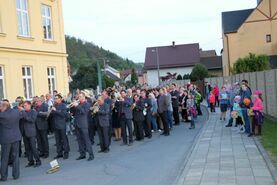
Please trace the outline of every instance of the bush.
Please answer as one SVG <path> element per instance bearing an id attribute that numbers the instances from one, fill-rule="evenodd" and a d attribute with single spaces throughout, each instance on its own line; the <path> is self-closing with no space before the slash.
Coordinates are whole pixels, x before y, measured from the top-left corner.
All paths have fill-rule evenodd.
<path id="1" fill-rule="evenodd" d="M 204 78 L 208 77 L 208 71 L 206 67 L 204 65 L 200 64 L 196 64 L 192 70 L 191 75 L 190 73 L 190 78 L 193 82 L 194 81 L 204 80 Z"/>
<path id="2" fill-rule="evenodd" d="M 189 80 L 190 78 L 190 74 L 184 74 L 183 76 L 183 80 Z"/>
<path id="3" fill-rule="evenodd" d="M 182 80 L 182 76 L 179 74 L 176 79 L 178 80 Z"/>
<path id="4" fill-rule="evenodd" d="M 237 74 L 241 73 L 250 72 L 260 71 L 272 69 L 271 68 L 269 60 L 269 57 L 265 55 L 256 55 L 252 53 L 249 53 L 249 56 L 248 56 L 244 58 L 239 58 L 235 63 L 233 69 L 233 73 Z"/>

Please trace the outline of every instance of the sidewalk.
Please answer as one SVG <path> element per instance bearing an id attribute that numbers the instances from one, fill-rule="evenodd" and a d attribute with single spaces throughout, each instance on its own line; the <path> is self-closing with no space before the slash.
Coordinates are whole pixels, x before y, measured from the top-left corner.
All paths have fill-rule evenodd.
<path id="1" fill-rule="evenodd" d="M 210 114 L 210 120 L 204 127 L 183 171 L 179 178 L 177 185 L 276 185 L 265 162 L 255 143 L 254 139 L 248 137 L 244 134 L 240 134 L 234 129 L 225 127 L 225 123 L 219 120 L 219 114 L 217 109 L 217 113 Z"/>

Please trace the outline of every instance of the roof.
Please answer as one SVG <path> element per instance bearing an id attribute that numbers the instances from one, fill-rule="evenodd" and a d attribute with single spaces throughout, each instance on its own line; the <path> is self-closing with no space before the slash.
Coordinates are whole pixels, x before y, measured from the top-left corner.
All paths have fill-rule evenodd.
<path id="1" fill-rule="evenodd" d="M 121 78 L 118 77 L 109 71 L 105 71 L 105 74 L 111 79 L 115 81 L 121 81 Z"/>
<path id="2" fill-rule="evenodd" d="M 210 57 L 217 56 L 216 51 L 214 50 L 200 50 L 200 58 L 203 57 Z"/>
<path id="3" fill-rule="evenodd" d="M 199 45 L 198 43 L 194 43 L 192 44 L 176 45 L 157 47 L 152 47 L 146 48 L 146 53 L 145 58 L 144 69 L 148 70 L 151 69 L 157 69 L 157 52 L 155 51 L 158 51 L 159 63 L 160 68 L 165 68 L 184 67 L 193 66 L 198 63 L 200 62 Z"/>
<path id="4" fill-rule="evenodd" d="M 223 68 L 222 61 L 222 56 L 215 56 L 213 57 L 204 57 L 200 59 L 200 64 L 203 64 L 208 70 L 215 69 L 221 69 Z"/>
<path id="5" fill-rule="evenodd" d="M 120 72 L 120 74 L 121 78 L 125 79 L 127 77 L 131 74 L 132 74 L 132 70 L 134 69 L 126 69 Z M 143 69 L 139 68 L 136 68 L 135 71 L 137 75 L 142 75 L 143 73 Z"/>
<path id="6" fill-rule="evenodd" d="M 243 10 L 233 11 L 226 12 L 222 12 L 222 25 L 223 31 L 224 33 L 228 33 L 237 32 L 237 31 L 245 21 L 250 15 L 253 11 L 255 9 L 247 9 Z"/>

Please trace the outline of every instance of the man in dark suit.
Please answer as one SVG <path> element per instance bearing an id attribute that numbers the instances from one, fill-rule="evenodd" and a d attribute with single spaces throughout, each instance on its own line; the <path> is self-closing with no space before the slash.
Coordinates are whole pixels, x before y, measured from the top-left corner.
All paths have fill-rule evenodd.
<path id="1" fill-rule="evenodd" d="M 141 90 L 140 94 L 141 96 L 141 100 L 143 103 L 144 107 L 143 114 L 145 118 L 144 121 L 144 127 L 145 137 L 152 138 L 151 125 L 151 112 L 152 104 L 150 99 L 148 98 L 145 90 Z"/>
<path id="2" fill-rule="evenodd" d="M 42 98 L 39 98 L 37 101 L 36 110 L 38 114 L 37 117 L 36 123 L 37 135 L 38 149 L 40 153 L 39 156 L 43 158 L 48 158 L 49 154 L 49 150 L 48 133 L 47 135 L 48 129 L 48 123 L 47 119 L 48 111 L 48 105 L 45 103 L 44 102 Z"/>
<path id="3" fill-rule="evenodd" d="M 99 108 L 100 109 L 96 110 L 98 117 L 99 121 L 98 122 L 98 133 L 100 144 L 101 149 L 98 153 L 102 152 L 107 153 L 109 152 L 110 138 L 110 134 L 109 136 L 110 130 L 110 109 L 109 105 L 104 102 L 105 101 L 103 96 L 100 96 L 98 99 Z"/>
<path id="4" fill-rule="evenodd" d="M 51 115 L 54 125 L 54 131 L 56 143 L 57 152 L 57 156 L 54 158 L 57 159 L 59 158 L 68 159 L 69 155 L 69 149 L 70 151 L 68 139 L 66 133 L 66 117 L 67 109 L 66 105 L 62 102 L 62 96 L 59 94 L 58 93 L 55 97 L 55 102 L 54 106 L 53 106 L 50 111 L 51 111 L 50 117 Z"/>
<path id="5" fill-rule="evenodd" d="M 179 125 L 180 124 L 179 113 L 179 104 L 178 99 L 179 101 L 180 94 L 176 89 L 176 85 L 174 82 L 171 86 L 171 92 L 170 92 L 172 100 L 173 114 L 175 125 Z"/>
<path id="6" fill-rule="evenodd" d="M 144 139 L 143 125 L 144 123 L 145 118 L 143 114 L 144 105 L 142 100 L 140 100 L 140 98 L 138 94 L 135 94 L 134 97 L 134 101 L 135 101 L 133 105 L 132 106 L 133 114 L 133 118 L 135 130 L 136 140 L 139 141 Z"/>
<path id="7" fill-rule="evenodd" d="M 167 116 L 167 112 L 170 101 L 169 96 L 166 96 L 165 93 L 165 88 L 162 88 L 159 90 L 160 96 L 158 100 L 158 111 L 162 120 L 164 129 L 164 131 L 161 135 L 169 136 L 170 133 L 169 128 L 169 124 L 168 124 L 166 116 Z"/>
<path id="8" fill-rule="evenodd" d="M 77 139 L 79 147 L 79 151 L 80 155 L 76 160 L 79 160 L 87 158 L 86 157 L 86 150 L 89 154 L 88 162 L 94 159 L 94 155 L 93 153 L 91 141 L 89 137 L 88 128 L 88 122 L 87 117 L 88 119 L 88 114 L 90 107 L 86 100 L 85 95 L 82 91 L 78 96 L 79 103 L 75 102 L 73 102 L 73 107 L 72 105 L 71 111 L 75 119 L 74 118 L 74 122 L 76 130 Z"/>
<path id="9" fill-rule="evenodd" d="M 22 117 L 23 129 L 23 135 L 24 143 L 26 146 L 26 151 L 29 163 L 25 166 L 27 167 L 31 167 L 32 166 L 37 167 L 41 165 L 41 161 L 36 147 L 36 123 L 37 113 L 35 110 L 31 108 L 32 104 L 30 101 L 25 101 L 24 104 L 24 110 L 22 110 L 22 114 L 23 118 Z"/>
<path id="10" fill-rule="evenodd" d="M 0 122 L 0 133 L 1 155 L 1 181 L 6 181 L 8 176 L 8 168 L 9 156 L 11 156 L 12 170 L 12 175 L 14 179 L 18 179 L 20 175 L 19 158 L 19 141 L 21 140 L 22 136 L 19 127 L 19 122 L 22 116 L 22 115 L 19 111 L 19 110 L 12 109 L 10 108 L 10 104 L 7 102 L 3 102 L 1 103 Z"/>
<path id="11" fill-rule="evenodd" d="M 131 98 L 127 97 L 125 89 L 121 91 L 121 96 L 119 112 L 122 129 L 123 137 L 123 144 L 121 145 L 126 145 L 128 144 L 127 139 L 127 133 L 126 126 L 128 129 L 129 141 L 129 145 L 132 145 L 133 141 L 132 123 L 132 119 L 133 117 L 131 108 L 132 102 L 133 102 Z"/>
<path id="12" fill-rule="evenodd" d="M 104 99 L 104 103 L 108 105 L 109 109 L 109 142 L 111 142 L 112 134 L 113 130 L 112 132 L 112 106 L 113 102 L 109 95 L 108 91 L 106 90 L 105 89 L 102 93 L 102 98 Z"/>

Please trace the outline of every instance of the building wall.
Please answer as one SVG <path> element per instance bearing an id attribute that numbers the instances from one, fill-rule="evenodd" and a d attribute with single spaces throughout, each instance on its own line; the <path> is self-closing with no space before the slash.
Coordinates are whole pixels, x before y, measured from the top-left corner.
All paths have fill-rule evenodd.
<path id="1" fill-rule="evenodd" d="M 22 72 L 22 66 L 32 66 L 33 95 L 41 95 L 49 92 L 48 88 L 47 67 L 54 67 L 55 69 L 56 89 L 64 95 L 69 92 L 67 62 L 64 32 L 61 0 L 28 0 L 28 9 L 29 21 L 30 37 L 26 37 L 18 36 L 18 30 L 16 6 L 16 0 L 0 0 L 0 66 L 2 66 L 4 74 L 4 93 L 6 98 L 13 100 L 18 96 L 24 96 Z M 51 14 L 53 38 L 52 40 L 45 40 L 43 36 L 42 17 L 41 8 L 42 4 L 47 5 L 51 7 Z"/>
<path id="2" fill-rule="evenodd" d="M 169 72 L 172 74 L 174 73 L 181 74 L 183 76 L 185 74 L 190 74 L 193 68 L 194 67 L 182 67 L 178 68 L 172 68 L 160 69 L 160 76 L 163 77 L 161 76 L 166 76 L 168 71 Z M 147 70 L 147 82 L 150 86 L 154 87 L 159 85 L 158 76 L 158 71 L 156 70 Z"/>
<path id="3" fill-rule="evenodd" d="M 260 10 L 255 9 L 245 22 L 239 29 L 236 33 L 231 33 L 223 36 L 224 46 L 223 58 L 224 74 L 225 76 L 229 74 L 229 61 L 231 68 L 238 58 L 242 58 L 246 56 L 250 53 L 272 55 L 277 55 L 277 15 L 273 17 L 277 10 L 277 2 L 275 1 L 263 0 L 257 8 Z M 269 43 L 266 42 L 266 35 L 271 34 L 271 42 Z M 261 13 L 260 14 L 259 10 L 261 11 L 269 17 L 271 17 L 271 20 Z M 229 48 L 229 59 L 228 56 L 228 46 Z M 270 1 L 271 3 L 271 11 L 270 8 Z M 226 40 L 228 36 L 228 41 Z M 229 45 L 226 44 L 229 43 Z"/>

